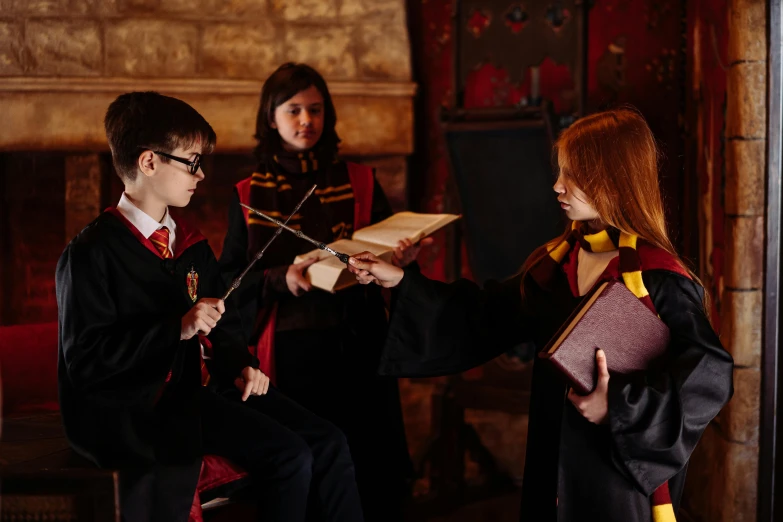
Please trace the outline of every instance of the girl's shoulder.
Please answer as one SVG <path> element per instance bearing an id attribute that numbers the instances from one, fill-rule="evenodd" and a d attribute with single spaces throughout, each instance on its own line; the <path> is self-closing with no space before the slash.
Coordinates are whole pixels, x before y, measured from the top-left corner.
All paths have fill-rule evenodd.
<path id="1" fill-rule="evenodd" d="M 663 249 L 650 244 L 644 241 L 640 241 L 637 248 L 641 265 L 642 271 L 659 270 L 669 271 L 689 279 L 693 279 L 688 271 L 678 257 Z"/>

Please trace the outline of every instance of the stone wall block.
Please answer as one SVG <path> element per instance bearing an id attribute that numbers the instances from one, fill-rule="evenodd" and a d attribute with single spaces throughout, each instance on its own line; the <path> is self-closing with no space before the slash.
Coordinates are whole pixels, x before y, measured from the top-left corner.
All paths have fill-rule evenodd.
<path id="1" fill-rule="evenodd" d="M 281 62 L 281 50 L 279 45 L 275 45 L 277 36 L 275 29 L 270 22 L 248 24 L 219 24 L 206 26 L 204 30 L 202 52 L 202 73 L 209 77 L 248 78 L 265 79 Z"/>
<path id="2" fill-rule="evenodd" d="M 196 73 L 196 52 L 198 44 L 198 31 L 195 25 L 191 23 L 148 19 L 132 19 L 111 24 L 107 28 L 106 35 L 107 57 L 107 69 L 110 74 L 121 76 L 193 77 Z"/>
<path id="3" fill-rule="evenodd" d="M 760 62 L 736 63 L 729 68 L 727 76 L 727 92 L 730 93 L 726 111 L 726 137 L 731 138 L 740 137 L 745 138 L 764 139 L 766 135 L 766 63 Z M 764 35 L 763 31 L 759 34 Z"/>
<path id="4" fill-rule="evenodd" d="M 63 14 L 66 8 L 66 0 L 10 0 L 11 8 L 12 11 L 19 14 L 36 16 L 45 15 L 56 15 Z"/>
<path id="5" fill-rule="evenodd" d="M 763 294 L 761 290 L 747 291 L 738 291 L 727 289 L 722 294 L 721 319 L 721 340 L 725 347 L 732 355 L 737 366 L 756 368 L 760 366 L 762 330 L 762 302 Z"/>
<path id="6" fill-rule="evenodd" d="M 288 27 L 285 37 L 286 48 L 284 61 L 304 62 L 313 66 L 323 75 L 329 79 L 356 79 L 357 64 L 353 54 L 352 43 L 353 29 L 349 26 L 328 26 L 314 27 L 310 25 L 293 25 Z M 341 115 L 338 119 L 342 120 L 345 116 Z"/>
<path id="7" fill-rule="evenodd" d="M 762 0 L 731 0 L 729 8 L 729 18 L 730 36 L 728 40 L 728 62 L 733 63 L 739 61 L 767 61 L 767 50 L 765 34 L 766 26 L 766 2 Z"/>
<path id="8" fill-rule="evenodd" d="M 400 15 L 363 23 L 358 26 L 359 35 L 357 45 L 359 71 L 362 78 L 375 78 L 399 80 L 410 80 L 411 76 L 410 45 L 404 16 Z"/>
<path id="9" fill-rule="evenodd" d="M 116 15 L 119 10 L 119 3 L 123 0 L 66 0 L 67 4 L 67 12 L 72 14 L 87 15 Z"/>
<path id="10" fill-rule="evenodd" d="M 725 213 L 732 215 L 763 215 L 765 211 L 766 149 L 766 140 L 747 140 L 737 139 L 726 142 L 726 175 L 725 198 Z"/>
<path id="11" fill-rule="evenodd" d="M 341 18 L 352 17 L 361 18 L 370 15 L 392 15 L 396 13 L 404 13 L 406 9 L 405 1 L 401 0 L 342 0 L 340 6 L 339 13 Z"/>
<path id="12" fill-rule="evenodd" d="M 25 45 L 23 39 L 24 31 L 21 23 L 12 21 L 0 21 L 0 75 L 8 76 L 22 74 L 26 67 L 26 58 Z"/>
<path id="13" fill-rule="evenodd" d="M 271 7 L 273 12 L 282 19 L 290 21 L 300 21 L 304 20 L 313 21 L 322 21 L 335 19 L 337 14 L 336 0 L 271 0 Z"/>
<path id="14" fill-rule="evenodd" d="M 28 21 L 26 31 L 26 38 L 33 65 L 34 74 L 52 76 L 60 75 L 79 76 L 96 76 L 102 74 L 103 64 L 103 52 L 100 25 L 95 21 L 64 19 L 48 19 Z"/>
<path id="15" fill-rule="evenodd" d="M 757 368 L 734 368 L 734 396 L 724 408 L 721 414 L 721 426 L 727 438 L 731 441 L 758 444 L 759 416 L 760 372 Z"/>
<path id="16" fill-rule="evenodd" d="M 726 258 L 724 268 L 724 283 L 726 287 L 740 289 L 762 289 L 763 279 L 764 234 L 764 219 L 762 215 L 756 217 L 727 217 L 725 223 L 726 236 L 725 240 L 726 246 Z"/>

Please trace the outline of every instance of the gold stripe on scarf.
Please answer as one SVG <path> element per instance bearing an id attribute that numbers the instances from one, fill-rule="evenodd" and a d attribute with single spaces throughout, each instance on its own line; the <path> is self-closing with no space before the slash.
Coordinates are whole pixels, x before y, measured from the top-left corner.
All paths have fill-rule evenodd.
<path id="1" fill-rule="evenodd" d="M 350 183 L 339 186 L 333 187 L 329 187 L 322 189 L 316 189 L 315 194 L 320 196 L 327 194 L 351 189 L 352 187 Z"/>
<path id="2" fill-rule="evenodd" d="M 261 181 L 257 181 L 256 179 L 251 179 L 251 186 L 258 186 L 264 188 L 276 188 L 277 186 L 276 182 L 274 181 L 269 181 L 265 182 Z"/>
<path id="3" fill-rule="evenodd" d="M 321 203 L 324 204 L 330 203 L 343 200 L 344 200 L 355 197 L 352 190 L 351 192 L 341 195 L 328 198 L 321 198 Z"/>
<path id="4" fill-rule="evenodd" d="M 549 256 L 558 264 L 562 261 L 564 257 L 570 249 L 571 245 L 569 243 L 567 238 L 559 244 L 549 252 Z M 575 221 L 572 221 L 571 226 L 571 231 L 577 230 L 579 223 Z"/>
<path id="5" fill-rule="evenodd" d="M 564 240 L 548 254 L 555 262 L 559 264 L 563 259 L 566 254 L 567 254 L 571 247 L 567 240 Z"/>
<path id="6" fill-rule="evenodd" d="M 616 249 L 617 247 L 612 241 L 606 229 L 602 231 L 594 234 L 582 236 L 590 244 L 592 252 L 599 253 L 608 252 Z"/>
<path id="7" fill-rule="evenodd" d="M 621 275 L 626 286 L 636 297 L 640 299 L 650 294 L 643 283 L 642 270 L 631 272 L 622 272 Z M 637 250 L 637 236 L 628 234 L 621 232 L 619 243 L 619 248 L 629 248 L 635 251 Z"/>
<path id="8" fill-rule="evenodd" d="M 260 225 L 273 228 L 277 228 L 276 224 L 258 217 L 252 216 L 248 216 L 248 224 Z M 297 230 L 301 230 L 301 225 L 297 224 L 293 224 L 289 223 L 287 226 L 290 228 Z"/>
<path id="9" fill-rule="evenodd" d="M 676 522 L 672 504 L 668 503 L 670 504 L 656 505 L 652 506 L 653 516 L 653 522 Z"/>
<path id="10" fill-rule="evenodd" d="M 260 210 L 265 214 L 271 217 L 279 218 L 283 218 L 287 219 L 288 216 L 278 211 L 264 210 Z M 291 216 L 291 220 L 302 220 L 302 215 L 297 213 Z"/>

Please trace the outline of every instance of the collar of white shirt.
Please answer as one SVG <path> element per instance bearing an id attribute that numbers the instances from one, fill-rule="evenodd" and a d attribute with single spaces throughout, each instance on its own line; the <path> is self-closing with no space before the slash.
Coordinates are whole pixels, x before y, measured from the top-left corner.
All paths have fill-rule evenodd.
<path id="1" fill-rule="evenodd" d="M 162 221 L 158 222 L 140 209 L 123 193 L 116 209 L 141 232 L 144 237 L 148 239 L 155 231 L 164 226 L 169 229 L 169 248 L 171 252 L 175 252 L 176 225 L 167 208 Z"/>

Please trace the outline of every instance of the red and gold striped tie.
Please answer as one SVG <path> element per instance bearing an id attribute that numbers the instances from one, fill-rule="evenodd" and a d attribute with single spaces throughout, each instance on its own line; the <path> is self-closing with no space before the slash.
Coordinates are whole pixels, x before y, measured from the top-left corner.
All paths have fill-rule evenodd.
<path id="1" fill-rule="evenodd" d="M 154 232 L 149 238 L 158 250 L 164 259 L 172 258 L 173 256 L 169 247 L 169 229 L 164 226 Z M 210 377 L 204 358 L 200 354 L 201 362 L 201 383 L 204 387 L 209 383 Z M 211 344 L 205 336 L 199 334 L 199 341 L 206 351 L 211 351 Z M 166 380 L 168 382 L 172 374 L 170 373 Z"/>
<path id="2" fill-rule="evenodd" d="M 173 256 L 169 247 L 169 229 L 164 226 L 153 233 L 149 238 L 158 250 L 163 258 L 166 259 L 172 258 Z"/>

